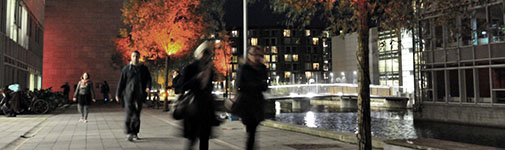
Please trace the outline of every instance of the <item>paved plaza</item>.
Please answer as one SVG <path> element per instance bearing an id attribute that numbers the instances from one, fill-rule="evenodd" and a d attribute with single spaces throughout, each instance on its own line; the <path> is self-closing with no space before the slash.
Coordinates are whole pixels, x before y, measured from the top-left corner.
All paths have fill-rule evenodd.
<path id="1" fill-rule="evenodd" d="M 10 118 L 0 117 L 0 129 L 2 134 L 0 141 L 0 149 L 10 149 L 29 150 L 36 149 L 40 150 L 53 149 L 68 149 L 77 150 L 81 149 L 98 150 L 103 149 L 112 150 L 127 149 L 132 150 L 141 149 L 152 150 L 150 149 L 179 150 L 186 148 L 187 140 L 181 137 L 181 125 L 180 121 L 173 120 L 169 114 L 158 109 L 144 108 L 141 117 L 141 130 L 139 134 L 141 141 L 130 142 L 126 141 L 123 129 L 124 113 L 122 108 L 116 104 L 109 104 L 105 105 L 91 105 L 88 123 L 79 122 L 80 115 L 77 111 L 75 105 L 72 105 L 67 108 L 63 108 L 51 114 L 41 115 L 19 115 L 15 118 Z M 268 127 L 260 126 L 258 131 L 257 142 L 258 147 L 264 150 L 279 149 L 293 150 L 304 149 L 357 149 L 356 145 L 311 135 L 272 128 Z M 215 138 L 210 140 L 210 149 L 217 150 L 231 150 L 244 149 L 245 141 L 246 137 L 244 128 L 240 121 L 226 121 L 221 126 L 214 128 L 215 134 Z"/>

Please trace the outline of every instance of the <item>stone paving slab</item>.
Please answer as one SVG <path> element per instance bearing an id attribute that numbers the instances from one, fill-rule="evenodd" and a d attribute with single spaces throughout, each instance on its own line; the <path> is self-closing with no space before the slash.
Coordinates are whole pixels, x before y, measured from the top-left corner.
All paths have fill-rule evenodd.
<path id="1" fill-rule="evenodd" d="M 41 126 L 40 130 L 36 135 L 17 145 L 14 149 L 27 150 L 38 149 L 42 150 L 51 149 L 87 149 L 91 150 L 110 149 L 121 149 L 136 150 L 140 149 L 155 150 L 162 149 L 179 150 L 186 149 L 187 140 L 181 137 L 181 126 L 180 121 L 173 120 L 168 113 L 156 109 L 144 108 L 141 117 L 141 130 L 139 136 L 143 140 L 132 142 L 126 141 L 123 129 L 124 113 L 122 109 L 116 105 L 111 105 L 99 106 L 91 105 L 88 123 L 78 122 L 80 116 L 76 111 L 75 106 L 71 106 L 63 112 L 47 119 Z M 357 149 L 356 145 L 345 143 L 330 139 L 299 133 L 281 130 L 273 128 L 260 126 L 257 134 L 257 144 L 259 148 L 267 150 L 272 149 L 286 150 L 307 149 L 315 148 L 324 150 L 337 149 Z M 228 121 L 218 127 L 214 128 L 216 138 L 210 140 L 209 144 L 211 150 L 231 150 L 244 149 L 246 137 L 244 127 L 239 121 Z"/>
<path id="2" fill-rule="evenodd" d="M 32 131 L 35 127 L 40 125 L 40 124 L 46 120 L 45 118 L 36 118 L 24 117 L 20 116 L 11 118 L 11 117 L 8 118 L 4 116 L 0 117 L 0 130 L 1 134 L 0 139 L 0 149 L 5 149 L 9 146 L 11 146 L 8 144 L 14 143 L 18 140 L 26 136 L 30 136 L 27 134 Z"/>

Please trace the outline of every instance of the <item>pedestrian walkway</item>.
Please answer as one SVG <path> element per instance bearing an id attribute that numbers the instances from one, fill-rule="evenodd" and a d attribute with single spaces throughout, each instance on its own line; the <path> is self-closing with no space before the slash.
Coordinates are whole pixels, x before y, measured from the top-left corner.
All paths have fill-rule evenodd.
<path id="1" fill-rule="evenodd" d="M 154 150 L 158 149 L 181 150 L 186 148 L 187 140 L 181 137 L 181 126 L 180 121 L 173 120 L 168 113 L 153 109 L 144 109 L 141 116 L 141 130 L 139 134 L 141 141 L 129 142 L 125 139 L 124 128 L 124 113 L 121 107 L 109 104 L 100 106 L 91 106 L 88 123 L 79 122 L 80 115 L 76 112 L 76 107 L 72 106 L 55 115 L 20 115 L 16 118 L 5 121 L 0 118 L 3 131 L 10 130 L 19 124 L 20 128 L 15 130 L 18 133 L 0 133 L 3 138 L 5 134 L 12 137 L 17 137 L 28 130 L 32 130 L 29 137 L 23 138 L 19 138 L 9 145 L 6 149 L 32 150 L 33 149 L 44 150 L 48 149 L 97 150 L 105 149 L 110 150 L 117 150 L 122 149 L 135 150 L 137 149 Z M 258 131 L 257 140 L 257 144 L 260 149 L 267 150 L 273 149 L 280 150 L 315 149 L 324 149 L 330 150 L 341 149 L 357 149 L 356 145 L 325 138 L 267 127 L 260 126 Z M 231 150 L 244 149 L 246 137 L 243 125 L 238 121 L 227 121 L 220 126 L 215 128 L 215 138 L 210 140 L 210 149 L 217 150 Z M 17 119 L 24 120 L 21 118 L 27 118 L 25 123 L 16 123 Z M 3 124 L 10 124 L 11 128 L 4 128 Z"/>

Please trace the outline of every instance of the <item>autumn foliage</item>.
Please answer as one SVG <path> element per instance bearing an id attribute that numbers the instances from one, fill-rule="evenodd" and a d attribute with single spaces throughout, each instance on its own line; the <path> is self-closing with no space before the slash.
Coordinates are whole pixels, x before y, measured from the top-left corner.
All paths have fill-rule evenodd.
<path id="1" fill-rule="evenodd" d="M 190 53 L 191 49 L 204 31 L 206 25 L 202 21 L 202 17 L 194 12 L 199 5 L 199 1 L 187 0 L 155 0 L 147 1 L 129 0 L 121 10 L 123 15 L 123 22 L 127 27 L 127 29 L 122 29 L 121 33 L 122 37 L 116 40 L 117 49 L 127 57 L 130 52 L 137 49 L 146 59 L 154 59 L 163 58 L 167 56 L 177 57 Z"/>
<path id="2" fill-rule="evenodd" d="M 207 23 L 209 18 L 204 18 L 208 12 L 203 10 L 210 6 L 202 6 L 208 1 L 182 0 L 152 0 L 148 1 L 134 0 L 128 0 L 122 9 L 123 22 L 127 27 L 120 31 L 121 37 L 115 40 L 117 49 L 123 56 L 124 60 L 128 60 L 129 56 L 132 51 L 137 50 L 141 53 L 141 61 L 150 60 L 162 59 L 168 56 L 174 59 L 191 54 L 194 48 L 199 44 L 198 41 L 215 31 L 209 30 L 213 24 Z M 225 37 L 222 37 L 221 42 L 216 45 L 215 56 L 216 59 L 214 61 L 216 70 L 226 76 L 227 65 L 231 56 L 231 48 Z"/>

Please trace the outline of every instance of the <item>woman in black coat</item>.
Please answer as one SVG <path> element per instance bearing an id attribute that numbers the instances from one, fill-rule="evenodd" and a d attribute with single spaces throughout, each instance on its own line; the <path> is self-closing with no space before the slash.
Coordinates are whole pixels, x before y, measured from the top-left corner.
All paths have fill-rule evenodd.
<path id="1" fill-rule="evenodd" d="M 92 83 L 89 79 L 90 77 L 89 75 L 86 71 L 81 77 L 81 79 L 77 85 L 77 87 L 74 94 L 73 99 L 74 103 L 76 100 L 78 103 L 78 110 L 81 114 L 81 118 L 80 118 L 79 122 L 82 122 L 87 123 L 88 111 L 88 107 L 91 103 L 91 101 L 96 102 L 95 97 L 94 88 Z"/>
<path id="2" fill-rule="evenodd" d="M 260 47 L 253 46 L 249 48 L 249 50 L 246 63 L 241 66 L 238 71 L 238 77 L 236 85 L 237 85 L 239 93 L 237 99 L 235 111 L 238 116 L 241 117 L 243 123 L 246 127 L 246 131 L 248 135 L 247 143 L 246 144 L 247 150 L 251 150 L 254 149 L 255 135 L 257 127 L 260 122 L 264 120 L 264 108 L 265 100 L 262 92 L 266 91 L 268 87 L 267 80 L 267 72 L 266 67 L 263 63 L 264 53 Z"/>
<path id="3" fill-rule="evenodd" d="M 217 119 L 215 113 L 214 97 L 212 95 L 213 88 L 212 83 L 214 71 L 212 69 L 211 53 L 209 47 L 202 50 L 196 50 L 195 53 L 199 53 L 201 54 L 196 54 L 197 60 L 184 68 L 182 76 L 182 92 L 187 91 L 194 95 L 193 105 L 196 105 L 196 111 L 185 114 L 183 122 L 184 124 L 184 137 L 189 139 L 188 149 L 191 149 L 196 142 L 197 137 L 200 141 L 200 150 L 205 150 L 209 148 L 208 143 L 211 132 L 212 126 L 216 126 L 220 123 Z"/>

